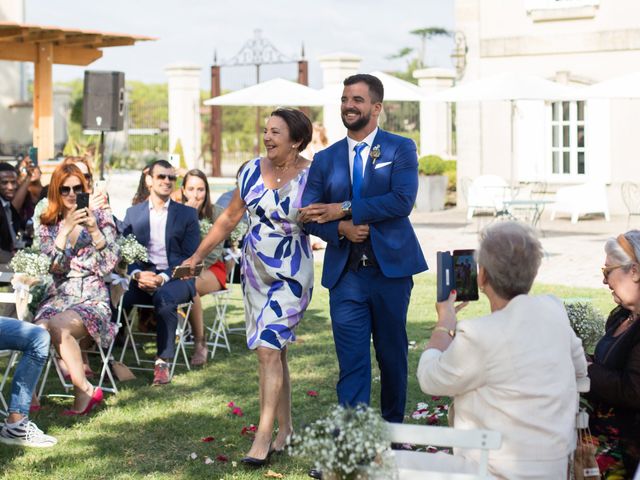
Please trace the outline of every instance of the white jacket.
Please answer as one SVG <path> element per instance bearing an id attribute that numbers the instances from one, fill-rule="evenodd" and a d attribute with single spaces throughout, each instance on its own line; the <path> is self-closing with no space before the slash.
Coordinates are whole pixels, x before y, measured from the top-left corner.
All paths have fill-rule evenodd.
<path id="1" fill-rule="evenodd" d="M 453 396 L 455 403 L 454 427 L 462 429 L 485 429 L 501 432 L 503 441 L 501 449 L 490 452 L 489 465 L 492 473 L 509 479 L 521 477 L 516 467 L 518 462 L 551 462 L 564 459 L 575 446 L 575 418 L 577 410 L 577 381 L 587 381 L 587 364 L 581 343 L 572 330 L 563 304 L 556 297 L 520 295 L 511 300 L 506 307 L 487 316 L 458 322 L 456 336 L 445 352 L 430 348 L 422 354 L 417 371 L 418 380 L 423 391 L 433 395 Z M 477 461 L 480 452 L 456 450 L 455 454 Z"/>

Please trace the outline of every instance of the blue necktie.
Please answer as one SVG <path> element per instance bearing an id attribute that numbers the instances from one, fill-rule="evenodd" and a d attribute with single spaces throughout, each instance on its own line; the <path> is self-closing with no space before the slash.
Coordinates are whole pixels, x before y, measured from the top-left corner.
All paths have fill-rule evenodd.
<path id="1" fill-rule="evenodd" d="M 363 180 L 363 160 L 361 154 L 362 150 L 368 145 L 364 142 L 362 142 L 355 145 L 354 150 L 355 154 L 354 159 L 352 176 L 353 198 L 360 198 L 362 182 Z"/>

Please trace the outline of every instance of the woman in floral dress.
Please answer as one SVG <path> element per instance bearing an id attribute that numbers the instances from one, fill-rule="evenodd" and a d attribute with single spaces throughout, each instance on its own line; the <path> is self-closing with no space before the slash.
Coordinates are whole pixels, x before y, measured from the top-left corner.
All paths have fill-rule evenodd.
<path id="1" fill-rule="evenodd" d="M 242 462 L 249 466 L 265 466 L 271 451 L 282 451 L 292 430 L 290 394 L 291 390 L 287 360 L 287 345 L 295 339 L 295 329 L 310 302 L 313 283 L 313 260 L 308 237 L 297 220 L 303 190 L 306 184 L 310 162 L 299 154 L 311 140 L 312 130 L 311 122 L 301 111 L 292 109 L 276 109 L 271 115 L 264 131 L 263 140 L 267 155 L 248 162 L 239 174 L 238 187 L 229 205 L 217 220 L 193 256 L 185 262 L 192 265 L 200 262 L 212 248 L 229 235 L 245 213 L 249 213 L 249 229 L 244 241 L 241 266 L 248 347 L 258 353 L 260 380 L 260 422 L 251 448 Z M 273 426 L 276 419 L 279 427 L 277 437 L 272 441 Z"/>
<path id="2" fill-rule="evenodd" d="M 40 249 L 53 260 L 50 269 L 53 280 L 37 313 L 34 321 L 44 326 L 51 334 L 52 343 L 68 368 L 74 388 L 74 406 L 72 410 L 65 410 L 64 415 L 79 415 L 89 413 L 102 399 L 103 394 L 100 388 L 95 388 L 86 380 L 78 340 L 89 335 L 105 348 L 110 344 L 115 333 L 115 326 L 112 322 L 108 293 L 103 277 L 112 271 L 119 259 L 119 248 L 115 241 L 116 231 L 112 215 L 101 210 L 77 209 L 76 202 L 77 195 L 88 190 L 86 180 L 76 165 L 60 165 L 53 173 L 49 187 L 47 208 L 41 216 L 41 224 L 36 234 L 40 237 Z"/>

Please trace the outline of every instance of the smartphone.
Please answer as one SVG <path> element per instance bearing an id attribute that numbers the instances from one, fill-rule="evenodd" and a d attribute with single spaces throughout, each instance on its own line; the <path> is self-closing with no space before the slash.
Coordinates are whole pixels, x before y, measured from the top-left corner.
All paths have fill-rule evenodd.
<path id="1" fill-rule="evenodd" d="M 31 161 L 33 167 L 36 167 L 38 164 L 38 148 L 36 147 L 30 147 L 29 150 L 28 154 Z"/>
<path id="2" fill-rule="evenodd" d="M 458 301 L 474 301 L 479 299 L 477 281 L 477 264 L 474 257 L 475 251 L 471 249 L 455 250 L 452 253 L 448 252 L 437 252 L 437 301 L 444 301 L 449 297 L 451 290 L 455 289 L 457 293 L 456 297 Z"/>
<path id="3" fill-rule="evenodd" d="M 475 251 L 471 249 L 465 250 L 453 250 L 453 266 L 456 290 L 457 292 L 457 300 L 464 301 L 474 301 L 479 299 L 477 280 L 477 264 L 474 257 Z"/>
<path id="4" fill-rule="evenodd" d="M 98 180 L 94 182 L 94 186 L 93 190 L 94 194 L 106 194 L 107 192 L 107 181 L 105 180 Z"/>
<path id="5" fill-rule="evenodd" d="M 199 276 L 202 271 L 204 267 L 203 263 L 196 265 L 194 274 L 192 276 L 190 267 L 186 265 L 185 266 L 181 265 L 175 267 L 172 273 L 172 279 L 179 279 L 191 277 L 195 277 Z"/>
<path id="6" fill-rule="evenodd" d="M 82 192 L 84 193 L 78 193 L 76 196 L 76 200 L 77 210 L 79 210 L 83 208 L 88 208 L 89 206 L 89 195 L 90 194 Z"/>

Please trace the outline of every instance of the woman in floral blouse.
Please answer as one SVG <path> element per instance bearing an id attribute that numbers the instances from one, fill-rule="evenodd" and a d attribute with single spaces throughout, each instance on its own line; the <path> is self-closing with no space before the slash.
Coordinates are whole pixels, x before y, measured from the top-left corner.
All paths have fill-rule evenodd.
<path id="1" fill-rule="evenodd" d="M 111 315 L 108 293 L 103 277 L 112 271 L 119 259 L 119 247 L 115 241 L 116 230 L 112 215 L 106 214 L 101 210 L 77 209 L 76 201 L 77 195 L 88 190 L 88 186 L 82 173 L 76 165 L 62 164 L 53 172 L 48 193 L 48 207 L 40 217 L 41 225 L 36 233 L 40 238 L 41 251 L 52 258 L 51 271 L 53 280 L 36 315 L 35 322 L 41 324 L 50 332 L 53 345 L 68 367 L 75 394 L 73 410 L 64 410 L 63 415 L 85 415 L 102 401 L 103 394 L 100 388 L 94 388 L 87 380 L 84 372 L 78 340 L 89 335 L 104 347 L 109 345 L 115 333 L 115 325 L 110 321 Z"/>

